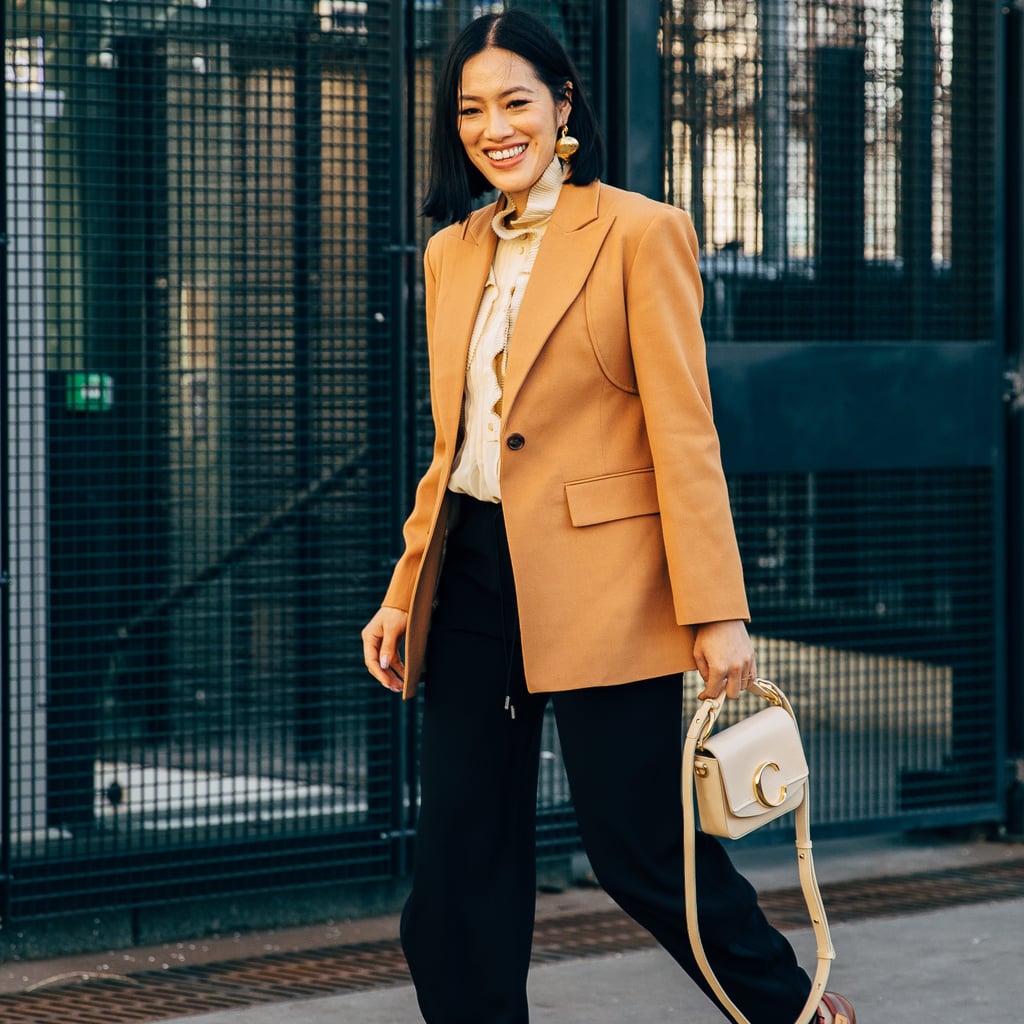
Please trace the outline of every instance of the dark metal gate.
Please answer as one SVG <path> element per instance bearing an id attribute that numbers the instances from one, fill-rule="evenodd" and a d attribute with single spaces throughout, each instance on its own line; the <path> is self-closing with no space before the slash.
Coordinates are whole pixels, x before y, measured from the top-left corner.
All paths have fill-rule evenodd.
<path id="1" fill-rule="evenodd" d="M 407 872 L 415 817 L 415 714 L 368 683 L 357 634 L 383 592 L 414 483 L 431 447 L 419 285 L 427 111 L 440 58 L 457 27 L 484 5 L 436 0 L 144 0 L 6 3 L 4 420 L 4 671 L 0 824 L 5 921 L 339 882 L 399 879 Z M 818 780 L 815 815 L 822 831 L 995 821 L 1002 817 L 1005 607 L 999 213 L 997 14 L 960 0 L 668 0 L 646 3 L 550 2 L 527 4 L 554 23 L 590 80 L 611 141 L 610 177 L 688 208 L 702 236 L 710 359 L 762 663 L 799 701 Z M 553 729 L 547 731 L 539 801 L 542 852 L 574 849 L 574 823 Z"/>

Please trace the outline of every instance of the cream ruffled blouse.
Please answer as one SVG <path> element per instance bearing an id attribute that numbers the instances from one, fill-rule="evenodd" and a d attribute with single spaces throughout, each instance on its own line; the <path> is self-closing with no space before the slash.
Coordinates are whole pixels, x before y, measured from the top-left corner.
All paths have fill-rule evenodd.
<path id="1" fill-rule="evenodd" d="M 556 156 L 530 191 L 525 211 L 517 216 L 510 197 L 506 195 L 506 205 L 493 216 L 492 227 L 499 239 L 476 318 L 468 356 L 464 410 L 464 441 L 456 456 L 448 489 L 483 501 L 500 502 L 501 405 L 509 343 L 540 243 L 559 197 L 565 172 Z"/>

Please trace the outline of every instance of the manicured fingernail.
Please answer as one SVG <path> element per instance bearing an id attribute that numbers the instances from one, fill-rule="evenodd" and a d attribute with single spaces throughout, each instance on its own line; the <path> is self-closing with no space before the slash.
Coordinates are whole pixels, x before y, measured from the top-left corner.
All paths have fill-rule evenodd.
<path id="1" fill-rule="evenodd" d="M 387 670 L 390 663 L 390 659 L 388 655 L 384 654 L 380 658 L 380 666 L 382 670 Z"/>

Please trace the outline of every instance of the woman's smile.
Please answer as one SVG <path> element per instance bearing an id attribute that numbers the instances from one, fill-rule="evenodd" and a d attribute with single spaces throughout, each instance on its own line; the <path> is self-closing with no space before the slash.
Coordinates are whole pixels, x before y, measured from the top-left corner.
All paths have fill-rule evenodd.
<path id="1" fill-rule="evenodd" d="M 520 145 L 506 148 L 499 150 L 486 151 L 489 159 L 493 162 L 498 163 L 506 163 L 521 155 L 526 152 L 527 148 L 525 143 Z"/>

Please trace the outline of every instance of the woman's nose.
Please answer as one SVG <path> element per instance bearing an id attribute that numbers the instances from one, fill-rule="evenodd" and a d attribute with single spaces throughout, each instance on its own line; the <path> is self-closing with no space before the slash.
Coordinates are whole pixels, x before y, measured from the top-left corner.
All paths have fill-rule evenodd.
<path id="1" fill-rule="evenodd" d="M 511 127 L 507 118 L 503 112 L 499 110 L 490 113 L 487 118 L 486 133 L 489 138 L 495 140 L 499 140 L 508 136 L 512 131 Z"/>

